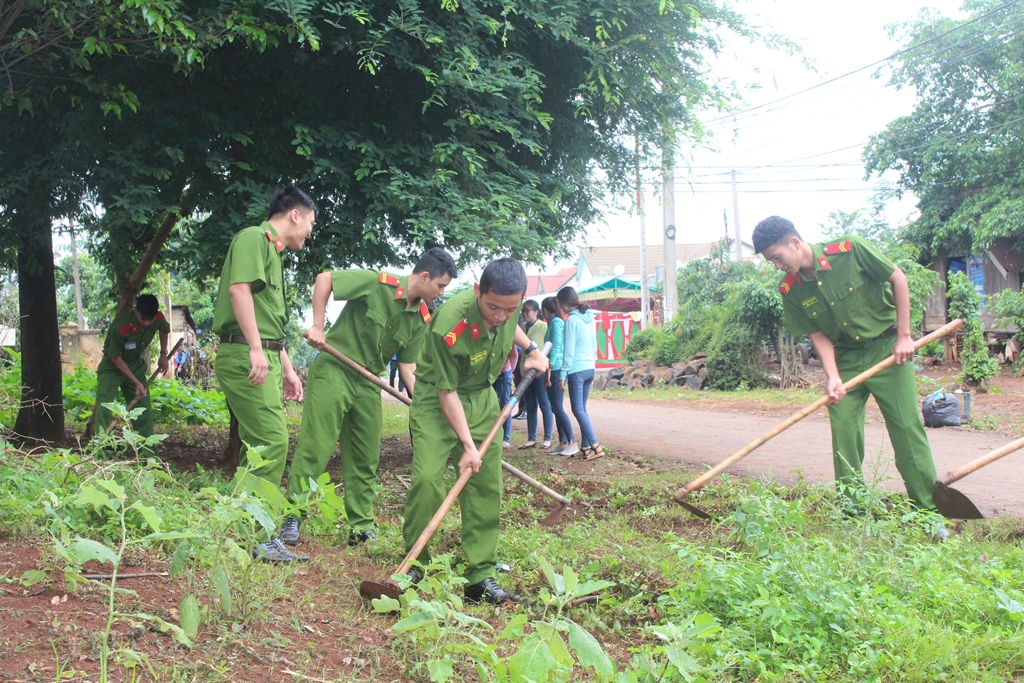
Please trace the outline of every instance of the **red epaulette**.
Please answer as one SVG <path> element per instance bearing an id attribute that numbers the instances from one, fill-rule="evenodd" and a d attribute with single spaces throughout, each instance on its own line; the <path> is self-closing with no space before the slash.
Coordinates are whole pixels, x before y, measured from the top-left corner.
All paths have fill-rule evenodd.
<path id="1" fill-rule="evenodd" d="M 432 317 L 432 316 L 426 303 L 421 300 L 420 309 L 420 313 L 423 320 L 425 324 L 429 323 Z"/>
<path id="2" fill-rule="evenodd" d="M 284 250 L 285 247 L 279 237 L 275 237 L 270 230 L 266 230 L 265 234 L 268 240 L 273 243 L 279 253 Z"/>
<path id="3" fill-rule="evenodd" d="M 162 312 L 158 311 L 155 316 L 153 320 L 161 320 L 165 319 L 165 317 Z"/>
<path id="4" fill-rule="evenodd" d="M 786 277 L 782 282 L 779 287 L 780 292 L 784 295 L 789 293 L 793 284 L 798 282 L 802 287 L 802 283 L 799 278 L 796 274 L 791 274 Z"/>
<path id="5" fill-rule="evenodd" d="M 838 253 L 844 253 L 852 251 L 852 243 L 848 240 L 842 241 L 823 246 L 823 254 L 830 255 Z"/>
<path id="6" fill-rule="evenodd" d="M 398 287 L 400 283 L 399 278 L 393 275 L 383 272 L 379 272 L 379 282 L 382 284 L 386 284 L 394 287 Z"/>
<path id="7" fill-rule="evenodd" d="M 451 349 L 462 334 L 469 326 L 468 320 L 462 319 L 445 337 L 445 342 Z"/>
<path id="8" fill-rule="evenodd" d="M 120 328 L 119 333 L 122 337 L 129 334 L 135 334 L 137 331 L 137 326 L 133 323 L 129 322 Z"/>

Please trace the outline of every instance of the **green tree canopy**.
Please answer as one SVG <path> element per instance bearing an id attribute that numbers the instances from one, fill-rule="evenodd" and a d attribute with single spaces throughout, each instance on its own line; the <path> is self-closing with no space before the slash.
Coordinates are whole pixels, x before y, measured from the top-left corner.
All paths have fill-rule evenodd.
<path id="1" fill-rule="evenodd" d="M 927 258 L 939 251 L 963 254 L 989 246 L 994 239 L 1005 235 L 1024 247 L 1024 35 L 1016 28 L 1024 19 L 1024 5 L 996 0 L 972 0 L 963 4 L 970 17 L 966 22 L 943 17 L 932 11 L 923 12 L 918 20 L 897 28 L 908 48 L 897 57 L 891 82 L 900 88 L 915 87 L 919 99 L 912 114 L 896 119 L 874 136 L 864 152 L 868 175 L 894 169 L 900 173 L 899 190 L 916 194 L 921 215 L 910 225 L 910 237 Z"/>

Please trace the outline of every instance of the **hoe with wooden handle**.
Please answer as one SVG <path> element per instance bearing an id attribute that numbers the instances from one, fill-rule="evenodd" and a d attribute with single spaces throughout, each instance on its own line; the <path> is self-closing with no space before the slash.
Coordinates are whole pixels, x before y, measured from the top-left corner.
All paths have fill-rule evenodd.
<path id="1" fill-rule="evenodd" d="M 950 484 L 979 469 L 1019 449 L 1024 447 L 1024 438 L 1020 438 L 988 453 L 949 473 L 942 479 L 936 482 L 932 491 L 933 499 L 936 507 L 940 514 L 949 519 L 982 519 L 983 515 L 968 497 L 956 489 L 949 488 Z"/>
<path id="2" fill-rule="evenodd" d="M 505 471 L 541 492 L 557 501 L 559 505 L 546 516 L 540 523 L 546 526 L 555 526 L 570 508 L 571 500 L 529 476 L 503 460 L 502 467 Z M 324 344 L 321 350 L 332 356 L 345 365 L 395 398 L 407 405 L 411 405 L 411 399 L 388 383 L 328 344 Z"/>
<path id="3" fill-rule="evenodd" d="M 713 519 L 709 513 L 687 501 L 690 494 L 706 485 L 709 481 L 746 456 L 763 444 L 822 407 L 830 403 L 831 399 L 827 395 L 820 398 L 793 415 L 765 434 L 752 441 L 717 465 L 679 489 L 674 495 L 674 500 L 696 516 L 705 519 Z M 847 390 L 862 383 L 894 363 L 894 359 L 892 355 L 844 383 L 842 387 Z M 944 337 L 962 326 L 962 320 L 956 319 L 928 335 L 917 340 L 914 346 L 916 350 L 936 340 Z"/>
<path id="4" fill-rule="evenodd" d="M 392 575 L 406 573 L 432 537 L 443 519 L 473 474 L 471 467 L 462 470 L 456 482 L 413 546 Z M 532 369 L 525 373 L 513 396 L 502 410 L 484 440 L 477 448 L 483 458 L 508 417 L 517 408 L 526 390 L 537 375 L 536 369 Z M 396 582 L 389 578 L 382 581 L 365 580 L 360 583 L 359 592 L 363 598 L 370 600 L 386 596 L 396 599 L 400 597 L 402 591 Z M 552 347 L 549 341 L 543 346 L 542 353 L 546 356 Z"/>

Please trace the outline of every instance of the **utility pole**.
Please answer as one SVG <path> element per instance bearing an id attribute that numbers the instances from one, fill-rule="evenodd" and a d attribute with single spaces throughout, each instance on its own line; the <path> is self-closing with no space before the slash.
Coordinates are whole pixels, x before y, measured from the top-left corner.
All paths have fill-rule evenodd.
<path id="1" fill-rule="evenodd" d="M 645 219 L 642 200 L 642 190 L 640 172 L 639 139 L 638 134 L 635 139 L 635 171 L 636 193 L 636 205 L 640 220 L 640 266 L 641 272 L 640 276 L 641 282 L 641 330 L 648 325 L 650 320 L 647 253 L 646 248 L 646 232 Z"/>
<path id="2" fill-rule="evenodd" d="M 80 332 L 86 329 L 86 321 L 84 317 L 79 266 L 75 233 L 75 224 L 73 218 L 69 218 L 70 237 L 71 241 L 72 261 L 73 287 L 74 289 L 78 328 Z"/>
<path id="3" fill-rule="evenodd" d="M 663 216 L 664 228 L 663 235 L 664 257 L 664 276 L 662 298 L 663 302 L 664 316 L 663 322 L 667 323 L 674 318 L 677 308 L 677 267 L 676 244 L 677 229 L 675 223 L 674 182 L 674 170 L 670 158 L 664 160 L 663 197 Z"/>
<path id="4" fill-rule="evenodd" d="M 736 178 L 736 170 L 731 171 L 732 184 L 733 206 L 733 218 L 735 234 L 736 249 L 735 253 L 737 262 L 742 261 L 743 257 L 743 253 L 739 219 L 738 214 L 738 196 Z"/>

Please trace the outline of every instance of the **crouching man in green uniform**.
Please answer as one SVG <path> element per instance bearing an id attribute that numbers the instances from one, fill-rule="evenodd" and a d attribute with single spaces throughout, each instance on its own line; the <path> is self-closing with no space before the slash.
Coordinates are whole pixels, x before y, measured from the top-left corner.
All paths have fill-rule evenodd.
<path id="1" fill-rule="evenodd" d="M 287 313 L 283 271 L 284 249 L 299 251 L 310 234 L 317 212 L 314 202 L 300 189 L 290 186 L 277 191 L 271 199 L 267 220 L 260 225 L 242 229 L 232 240 L 223 266 L 212 326 L 221 339 L 215 361 L 215 373 L 231 410 L 238 419 L 240 439 L 251 447 L 262 446 L 266 463 L 252 473 L 279 487 L 287 458 L 288 442 L 283 400 L 302 401 L 303 387 L 293 369 L 283 343 Z M 286 562 L 309 559 L 292 554 L 277 537 L 255 546 L 253 556 L 270 562 Z"/>
<path id="2" fill-rule="evenodd" d="M 144 412 L 132 422 L 132 429 L 143 437 L 151 436 L 154 430 L 151 402 L 146 383 L 148 368 L 143 355 L 159 331 L 161 352 L 157 366 L 161 374 L 167 370 L 168 336 L 171 327 L 160 311 L 157 298 L 149 293 L 138 296 L 134 310 L 117 317 L 112 322 L 105 339 L 102 359 L 97 370 L 96 409 L 96 433 L 105 432 L 112 420 L 112 412 L 101 404 L 117 401 L 119 391 L 126 404 L 138 398 L 137 408 L 145 408 Z M 155 449 L 146 446 L 139 454 L 145 457 L 152 457 L 156 455 Z"/>
<path id="3" fill-rule="evenodd" d="M 774 215 L 758 223 L 753 233 L 754 249 L 787 275 L 780 285 L 787 328 L 792 335 L 808 335 L 826 373 L 826 393 L 833 401 L 829 407 L 835 475 L 851 495 L 863 482 L 865 404 L 869 395 L 874 397 L 884 417 L 897 464 L 913 506 L 935 512 L 931 491 L 937 478 L 934 463 L 919 412 L 912 358 L 915 349 L 910 330 L 910 307 L 908 283 L 903 272 L 863 239 L 851 235 L 830 244 L 812 245 L 802 240 L 790 221 Z M 896 363 L 846 393 L 841 384 L 891 355 Z"/>
<path id="4" fill-rule="evenodd" d="M 497 397 L 491 386 L 500 373 L 513 342 L 523 348 L 526 359 L 524 370 L 535 369 L 541 374 L 547 371 L 547 360 L 517 324 L 527 285 L 524 267 L 516 260 L 505 258 L 490 262 L 473 288 L 456 294 L 438 309 L 429 327 L 417 365 L 415 390 L 410 415 L 414 454 L 410 487 L 407 493 L 403 534 L 408 552 L 446 497 L 444 474 L 449 458 L 457 458 L 460 471 L 470 468 L 474 473 L 459 497 L 462 522 L 462 545 L 467 565 L 465 597 L 475 601 L 484 600 L 496 604 L 519 599 L 500 588 L 494 578 L 498 537 L 501 494 L 501 444 L 497 439 L 485 453 L 478 452 L 476 445 L 482 442 L 500 413 Z M 418 559 L 422 563 L 430 560 L 427 549 Z M 414 581 L 422 578 L 418 570 L 411 570 Z"/>
<path id="5" fill-rule="evenodd" d="M 434 248 L 426 252 L 417 263 L 411 276 L 398 277 L 376 270 L 333 271 L 319 274 L 313 291 L 313 323 L 306 336 L 310 344 L 320 350 L 327 343 L 378 376 L 394 355 L 398 355 L 399 371 L 409 392 L 413 395 L 415 363 L 431 317 L 428 307 L 458 274 L 454 259 L 443 249 Z M 297 503 L 308 496 L 309 482 L 322 474 L 340 438 L 345 507 L 351 531 L 349 544 L 356 545 L 375 537 L 373 507 L 382 432 L 381 390 L 329 354 L 321 352 L 310 366 L 300 432 L 288 479 L 288 497 Z M 325 337 L 324 322 L 327 304 L 333 293 L 333 299 L 348 301 L 337 320 Z M 296 545 L 300 539 L 298 518 L 285 518 L 279 537 L 287 544 Z"/>

